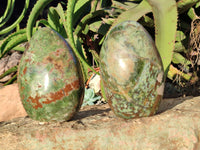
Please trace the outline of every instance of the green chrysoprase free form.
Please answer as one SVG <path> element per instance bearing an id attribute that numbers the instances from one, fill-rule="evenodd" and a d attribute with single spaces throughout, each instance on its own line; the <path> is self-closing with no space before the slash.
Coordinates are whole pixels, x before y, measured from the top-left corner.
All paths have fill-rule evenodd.
<path id="1" fill-rule="evenodd" d="M 79 68 L 79 63 L 76 58 L 67 42 L 55 31 L 49 28 L 41 28 L 34 34 L 29 43 L 29 47 L 24 53 L 20 61 L 18 78 L 18 82 L 21 100 L 26 111 L 29 116 L 33 119 L 41 121 L 64 121 L 69 120 L 80 107 L 82 103 L 83 99 L 84 91 L 84 84 L 82 78 L 82 74 Z"/>
<path id="2" fill-rule="evenodd" d="M 134 21 L 125 21 L 113 27 L 109 32 L 102 46 L 100 54 L 100 72 L 102 81 L 107 99 L 108 102 L 111 108 L 117 116 L 127 119 L 154 115 L 158 107 L 159 103 L 162 98 L 164 86 L 163 75 L 164 75 L 161 60 L 156 48 L 154 42 L 146 30 L 138 23 Z"/>

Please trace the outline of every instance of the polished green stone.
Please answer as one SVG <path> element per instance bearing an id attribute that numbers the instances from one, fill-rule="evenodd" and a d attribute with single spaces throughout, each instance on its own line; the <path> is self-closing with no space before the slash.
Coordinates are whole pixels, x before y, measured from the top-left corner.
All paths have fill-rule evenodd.
<path id="1" fill-rule="evenodd" d="M 80 107 L 82 103 L 83 99 L 84 91 L 84 84 L 82 78 L 82 74 L 79 68 L 79 63 L 76 58 L 67 42 L 55 31 L 49 28 L 44 27 L 38 30 L 33 36 L 29 43 L 29 47 L 24 53 L 20 61 L 18 73 L 18 82 L 21 100 L 26 111 L 28 115 L 32 118 L 36 120 L 43 121 L 62 121 L 69 120 Z"/>
<path id="2" fill-rule="evenodd" d="M 148 116 L 155 114 L 158 107 L 159 103 L 162 98 L 164 86 L 163 73 L 162 63 L 160 57 L 156 48 L 154 42 L 146 30 L 138 23 L 134 21 L 126 21 L 117 25 L 111 29 L 105 39 L 101 49 L 100 56 L 100 72 L 107 100 L 111 108 L 117 116 L 127 119 L 132 118 Z"/>

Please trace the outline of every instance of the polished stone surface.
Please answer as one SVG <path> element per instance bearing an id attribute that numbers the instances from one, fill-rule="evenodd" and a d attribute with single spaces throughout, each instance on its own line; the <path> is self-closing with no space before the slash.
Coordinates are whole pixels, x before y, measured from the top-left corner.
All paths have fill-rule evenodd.
<path id="1" fill-rule="evenodd" d="M 56 32 L 48 28 L 42 28 L 35 33 L 30 41 L 29 47 L 22 57 L 19 68 L 19 75 L 18 80 L 20 95 L 23 105 L 29 116 L 34 119 L 42 121 L 60 121 L 69 120 L 82 104 L 83 95 L 84 91 L 84 84 L 82 80 L 82 75 L 79 71 L 79 65 L 70 47 L 66 41 Z"/>
<path id="2" fill-rule="evenodd" d="M 104 87 L 107 100 L 111 108 L 117 116 L 128 119 L 131 118 L 149 116 L 155 114 L 156 111 L 163 94 L 164 83 L 163 82 L 163 70 L 161 61 L 156 48 L 152 39 L 145 29 L 138 23 L 133 21 L 128 21 L 119 24 L 111 29 L 104 42 L 100 54 L 100 72 Z"/>

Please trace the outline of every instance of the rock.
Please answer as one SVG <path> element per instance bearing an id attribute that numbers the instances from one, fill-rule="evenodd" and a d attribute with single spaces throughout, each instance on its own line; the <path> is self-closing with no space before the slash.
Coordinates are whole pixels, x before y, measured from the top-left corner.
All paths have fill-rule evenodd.
<path id="1" fill-rule="evenodd" d="M 94 89 L 95 94 L 96 93 L 99 93 L 100 91 L 100 75 L 94 74 L 92 78 L 89 83 L 89 87 L 93 89 Z"/>
<path id="2" fill-rule="evenodd" d="M 20 57 L 21 59 L 21 56 L 23 55 L 18 52 L 13 52 L 12 54 L 5 57 L 1 59 L 0 60 L 0 75 L 2 75 L 4 73 L 9 69 L 13 67 L 18 65 L 19 63 Z M 12 77 L 14 73 L 12 73 L 8 75 L 1 79 L 0 78 L 0 82 L 5 82 L 12 78 Z"/>
<path id="3" fill-rule="evenodd" d="M 0 75 L 2 75 L 5 71 L 6 64 L 8 63 L 9 57 L 5 57 L 1 59 L 0 62 Z M 8 80 L 8 77 L 4 77 L 3 79 L 0 79 L 0 82 L 4 82 Z"/>
<path id="4" fill-rule="evenodd" d="M 19 117 L 23 117 L 27 115 L 24 109 L 20 100 L 18 89 L 18 88 L 17 84 L 13 84 L 5 87 L 2 87 L 0 90 L 0 122 L 2 121 L 6 121 L 11 119 Z"/>
<path id="5" fill-rule="evenodd" d="M 118 118 L 112 112 L 107 104 L 101 105 L 86 106 L 81 108 L 81 109 L 73 118 L 73 119 L 67 122 L 57 123 L 42 123 L 31 119 L 27 117 L 23 117 L 0 123 L 0 148 L 8 150 L 15 149 L 19 150 L 56 149 L 74 149 L 72 150 L 81 149 L 98 149 L 121 150 L 125 149 L 144 150 L 175 150 L 179 149 L 196 150 L 200 150 L 200 97 L 185 97 L 187 98 L 168 99 L 164 99 L 161 103 L 157 114 L 151 117 L 146 117 L 134 119 L 126 120 Z M 18 99 L 16 95 L 14 100 Z M 0 90 L 0 94 L 4 88 Z M 1 94 L 0 99 L 3 99 Z"/>

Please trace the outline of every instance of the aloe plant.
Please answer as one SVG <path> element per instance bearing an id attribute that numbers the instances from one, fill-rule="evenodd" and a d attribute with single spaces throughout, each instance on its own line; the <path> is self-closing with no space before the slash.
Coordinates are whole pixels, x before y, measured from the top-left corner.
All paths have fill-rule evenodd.
<path id="1" fill-rule="evenodd" d="M 29 0 L 26 0 L 22 11 L 18 18 L 12 24 L 8 25 L 6 23 L 10 20 L 12 15 L 14 15 L 13 11 L 15 6 L 15 0 L 7 0 L 7 5 L 4 13 L 3 16 L 0 17 L 0 29 L 1 27 L 0 34 L 0 59 L 11 49 L 26 41 L 26 37 L 24 36 L 23 36 L 25 32 L 24 31 L 26 30 L 21 30 L 19 29 L 20 23 L 24 18 L 29 6 Z M 0 74 L 0 79 L 4 77 L 9 74 L 17 71 L 17 66 L 14 66 L 1 75 Z M 4 84 L 5 85 L 7 85 L 11 83 L 16 80 L 17 76 L 16 73 L 9 81 Z M 21 49 L 21 46 L 20 48 L 16 48 L 16 50 L 22 51 L 25 49 Z M 16 32 L 12 34 L 11 33 L 14 29 Z"/>
<path id="2" fill-rule="evenodd" d="M 179 20 L 179 24 L 177 24 L 178 20 L 178 16 L 187 11 L 188 11 L 188 15 L 192 20 L 198 17 L 197 16 L 194 9 L 199 7 L 199 0 L 192 1 L 188 0 L 182 1 L 158 1 L 144 0 L 136 6 L 130 8 L 126 11 L 120 15 L 113 25 L 113 26 L 118 23 L 122 22 L 126 20 L 133 20 L 138 21 L 150 28 L 155 28 L 155 40 L 157 48 L 161 56 L 165 72 L 165 76 L 172 80 L 178 75 L 182 78 L 187 81 L 192 80 L 192 73 L 189 73 L 189 69 L 192 62 L 185 56 L 188 54 L 188 37 L 185 36 L 184 30 L 189 30 L 190 26 L 183 20 Z M 154 18 L 149 17 L 149 12 L 153 13 Z M 181 66 L 181 68 L 178 68 L 171 64 L 173 64 Z M 186 72 L 182 70 L 182 68 L 186 69 Z"/>
<path id="3" fill-rule="evenodd" d="M 19 48 L 19 44 L 30 40 L 31 37 L 40 26 L 47 26 L 59 32 L 64 38 L 68 40 L 73 50 L 80 62 L 85 82 L 89 77 L 88 70 L 92 70 L 95 72 L 94 68 L 99 66 L 99 51 L 106 35 L 110 27 L 127 20 L 132 20 L 137 21 L 144 25 L 155 39 L 156 46 L 160 54 L 165 72 L 165 76 L 172 80 L 177 74 L 187 81 L 192 80 L 193 74 L 188 71 L 192 65 L 191 62 L 187 56 L 188 52 L 188 33 L 185 32 L 190 29 L 190 23 L 182 18 L 177 17 L 186 14 L 183 12 L 188 12 L 187 15 L 192 19 L 198 18 L 195 12 L 195 9 L 199 8 L 199 0 L 168 0 L 170 1 L 162 0 L 134 0 L 130 1 L 104 0 L 70 0 L 65 4 L 66 8 L 60 3 L 55 7 L 47 7 L 53 0 L 38 0 L 32 10 L 29 16 L 26 28 L 22 29 L 18 28 L 15 32 L 5 37 L 0 46 L 0 59 L 12 49 L 23 51 L 25 49 Z M 2 25 L 8 20 L 14 6 L 14 0 L 7 0 L 8 4 L 3 16 L 0 19 L 0 25 Z M 30 0 L 26 0 L 24 10 L 15 23 L 8 28 L 6 28 L 0 31 L 1 35 L 7 33 L 14 29 L 21 20 L 25 14 Z M 43 13 L 45 7 L 48 9 L 47 18 L 38 19 L 39 14 Z M 5 74 L 0 76 L 5 76 Z"/>
<path id="4" fill-rule="evenodd" d="M 17 27 L 24 17 L 28 9 L 29 4 L 29 0 L 26 0 L 25 3 L 24 9 L 23 10 L 21 14 L 15 22 L 9 26 L 1 30 L 0 31 L 0 35 L 1 35 L 5 34 L 9 32 L 15 28 Z M 10 18 L 13 12 L 13 11 L 15 4 L 15 0 L 8 0 L 7 2 L 7 6 L 5 11 L 3 15 L 0 19 L 0 27 L 2 27 Z"/>

